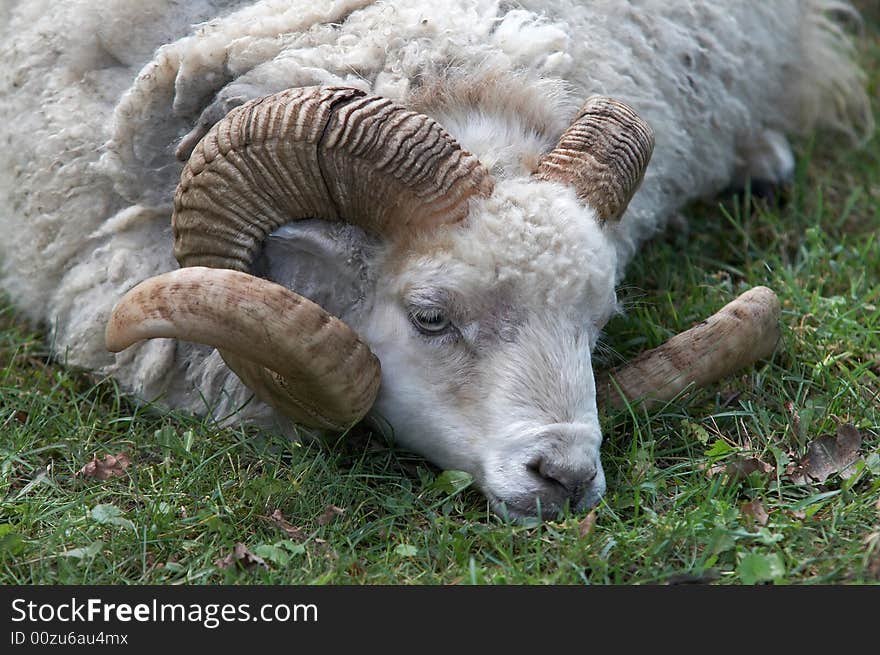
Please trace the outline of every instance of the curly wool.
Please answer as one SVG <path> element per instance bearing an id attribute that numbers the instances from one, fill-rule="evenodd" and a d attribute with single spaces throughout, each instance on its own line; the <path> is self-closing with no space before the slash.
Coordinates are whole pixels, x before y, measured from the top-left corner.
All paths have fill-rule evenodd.
<path id="1" fill-rule="evenodd" d="M 502 180 L 529 176 L 539 156 L 553 145 L 582 101 L 592 93 L 608 94 L 628 102 L 654 127 L 658 144 L 643 184 L 622 220 L 595 248 L 612 248 L 619 278 L 640 244 L 663 227 L 668 217 L 690 200 L 718 192 L 732 180 L 744 154 L 767 128 L 793 134 L 824 126 L 850 133 L 869 128 L 870 115 L 860 73 L 851 61 L 851 42 L 831 17 L 853 15 L 846 4 L 835 0 L 717 1 L 709 0 L 601 0 L 580 4 L 567 0 L 525 1 L 517 5 L 490 0 L 425 1 L 313 0 L 154 0 L 65 1 L 29 0 L 0 4 L 2 70 L 0 74 L 0 228 L 4 233 L 2 286 L 26 315 L 51 326 L 54 348 L 70 363 L 111 374 L 136 395 L 193 411 L 226 415 L 245 403 L 249 394 L 209 348 L 180 348 L 171 340 L 154 340 L 115 356 L 103 349 L 103 328 L 112 307 L 123 293 L 141 280 L 176 267 L 171 251 L 170 202 L 182 166 L 174 154 L 186 135 L 196 134 L 244 99 L 294 86 L 342 83 L 392 98 L 435 117 Z M 254 402 L 241 415 L 257 421 L 272 417 L 268 409 Z"/>

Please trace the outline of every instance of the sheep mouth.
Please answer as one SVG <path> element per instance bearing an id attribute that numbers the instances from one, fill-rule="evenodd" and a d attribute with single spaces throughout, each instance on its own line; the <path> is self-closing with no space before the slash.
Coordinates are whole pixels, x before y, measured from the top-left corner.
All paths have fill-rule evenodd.
<path id="1" fill-rule="evenodd" d="M 507 497 L 503 497 L 488 489 L 482 489 L 492 511 L 501 518 L 509 522 L 522 524 L 535 519 L 552 520 L 565 516 L 566 512 L 573 514 L 580 514 L 588 511 L 598 505 L 604 495 L 606 488 L 604 474 L 600 473 L 598 477 L 574 504 L 568 499 L 561 500 L 547 497 L 538 489 Z"/>
<path id="2" fill-rule="evenodd" d="M 490 507 L 496 515 L 508 522 L 522 524 L 535 519 L 552 520 L 559 518 L 566 513 L 566 509 L 572 513 L 579 513 L 593 507 L 573 508 L 567 503 L 560 503 L 552 501 L 542 502 L 533 497 L 524 496 L 505 499 L 489 492 L 484 492 L 489 502 Z M 596 498 L 596 505 L 601 498 Z"/>

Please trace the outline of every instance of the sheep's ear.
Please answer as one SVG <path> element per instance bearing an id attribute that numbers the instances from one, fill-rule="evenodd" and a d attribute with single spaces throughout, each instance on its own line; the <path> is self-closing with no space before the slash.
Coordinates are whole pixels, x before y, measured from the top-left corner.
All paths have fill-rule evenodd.
<path id="1" fill-rule="evenodd" d="M 540 179 L 573 186 L 582 201 L 595 209 L 601 222 L 619 219 L 642 180 L 654 146 L 654 131 L 631 107 L 617 100 L 602 96 L 593 96 L 583 105 L 574 121 L 561 137 L 556 147 L 541 159 L 534 175 Z"/>
<path id="2" fill-rule="evenodd" d="M 263 248 L 253 265 L 253 273 L 291 289 L 320 305 L 333 315 L 345 319 L 355 318 L 362 308 L 372 286 L 373 274 L 369 253 L 378 245 L 375 237 L 368 236 L 363 230 L 350 224 L 313 219 L 307 219 L 282 226 L 265 239 Z"/>

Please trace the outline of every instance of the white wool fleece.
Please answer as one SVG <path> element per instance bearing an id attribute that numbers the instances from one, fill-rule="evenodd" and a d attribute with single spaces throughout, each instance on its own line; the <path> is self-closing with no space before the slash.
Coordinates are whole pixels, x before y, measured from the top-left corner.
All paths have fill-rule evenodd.
<path id="1" fill-rule="evenodd" d="M 604 260 L 616 263 L 617 280 L 640 243 L 661 229 L 670 215 L 691 199 L 715 193 L 730 182 L 743 158 L 768 129 L 789 134 L 826 126 L 853 133 L 868 126 L 870 115 L 847 35 L 831 19 L 850 10 L 838 0 L 599 0 L 451 1 L 177 0 L 15 0 L 0 3 L 0 214 L 2 287 L 26 316 L 49 325 L 57 353 L 72 364 L 112 374 L 138 396 L 193 411 L 226 415 L 250 396 L 212 350 L 158 339 L 113 356 L 104 349 L 103 332 L 110 310 L 123 293 L 141 280 L 176 267 L 171 251 L 171 197 L 182 167 L 174 152 L 188 134 L 194 139 L 230 108 L 253 97 L 292 86 L 346 84 L 408 104 L 436 118 L 503 181 L 526 177 L 568 124 L 579 105 L 592 93 L 607 94 L 629 103 L 656 131 L 656 149 L 643 183 L 620 223 L 587 247 L 605 248 Z M 590 285 L 590 274 L 574 261 L 558 281 Z M 527 275 L 530 262 L 509 251 L 498 256 L 519 266 L 516 275 Z M 267 421 L 272 412 L 252 402 L 243 416 Z M 474 249 L 492 249 L 495 243 L 478 240 L 492 230 L 474 229 Z M 535 230 L 549 234 L 558 227 L 549 213 Z M 511 232 L 528 228 L 512 218 Z M 600 312 L 613 309 L 613 293 Z M 536 285 L 552 278 L 536 273 Z"/>

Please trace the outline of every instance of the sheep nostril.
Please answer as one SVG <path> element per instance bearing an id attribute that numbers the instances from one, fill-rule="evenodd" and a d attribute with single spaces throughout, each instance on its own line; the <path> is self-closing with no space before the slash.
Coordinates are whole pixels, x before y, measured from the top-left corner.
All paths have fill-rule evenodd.
<path id="1" fill-rule="evenodd" d="M 572 467 L 566 466 L 552 460 L 542 458 L 527 466 L 533 473 L 547 482 L 557 485 L 570 497 L 579 498 L 590 484 L 596 477 L 598 471 L 595 466 L 581 467 Z"/>

